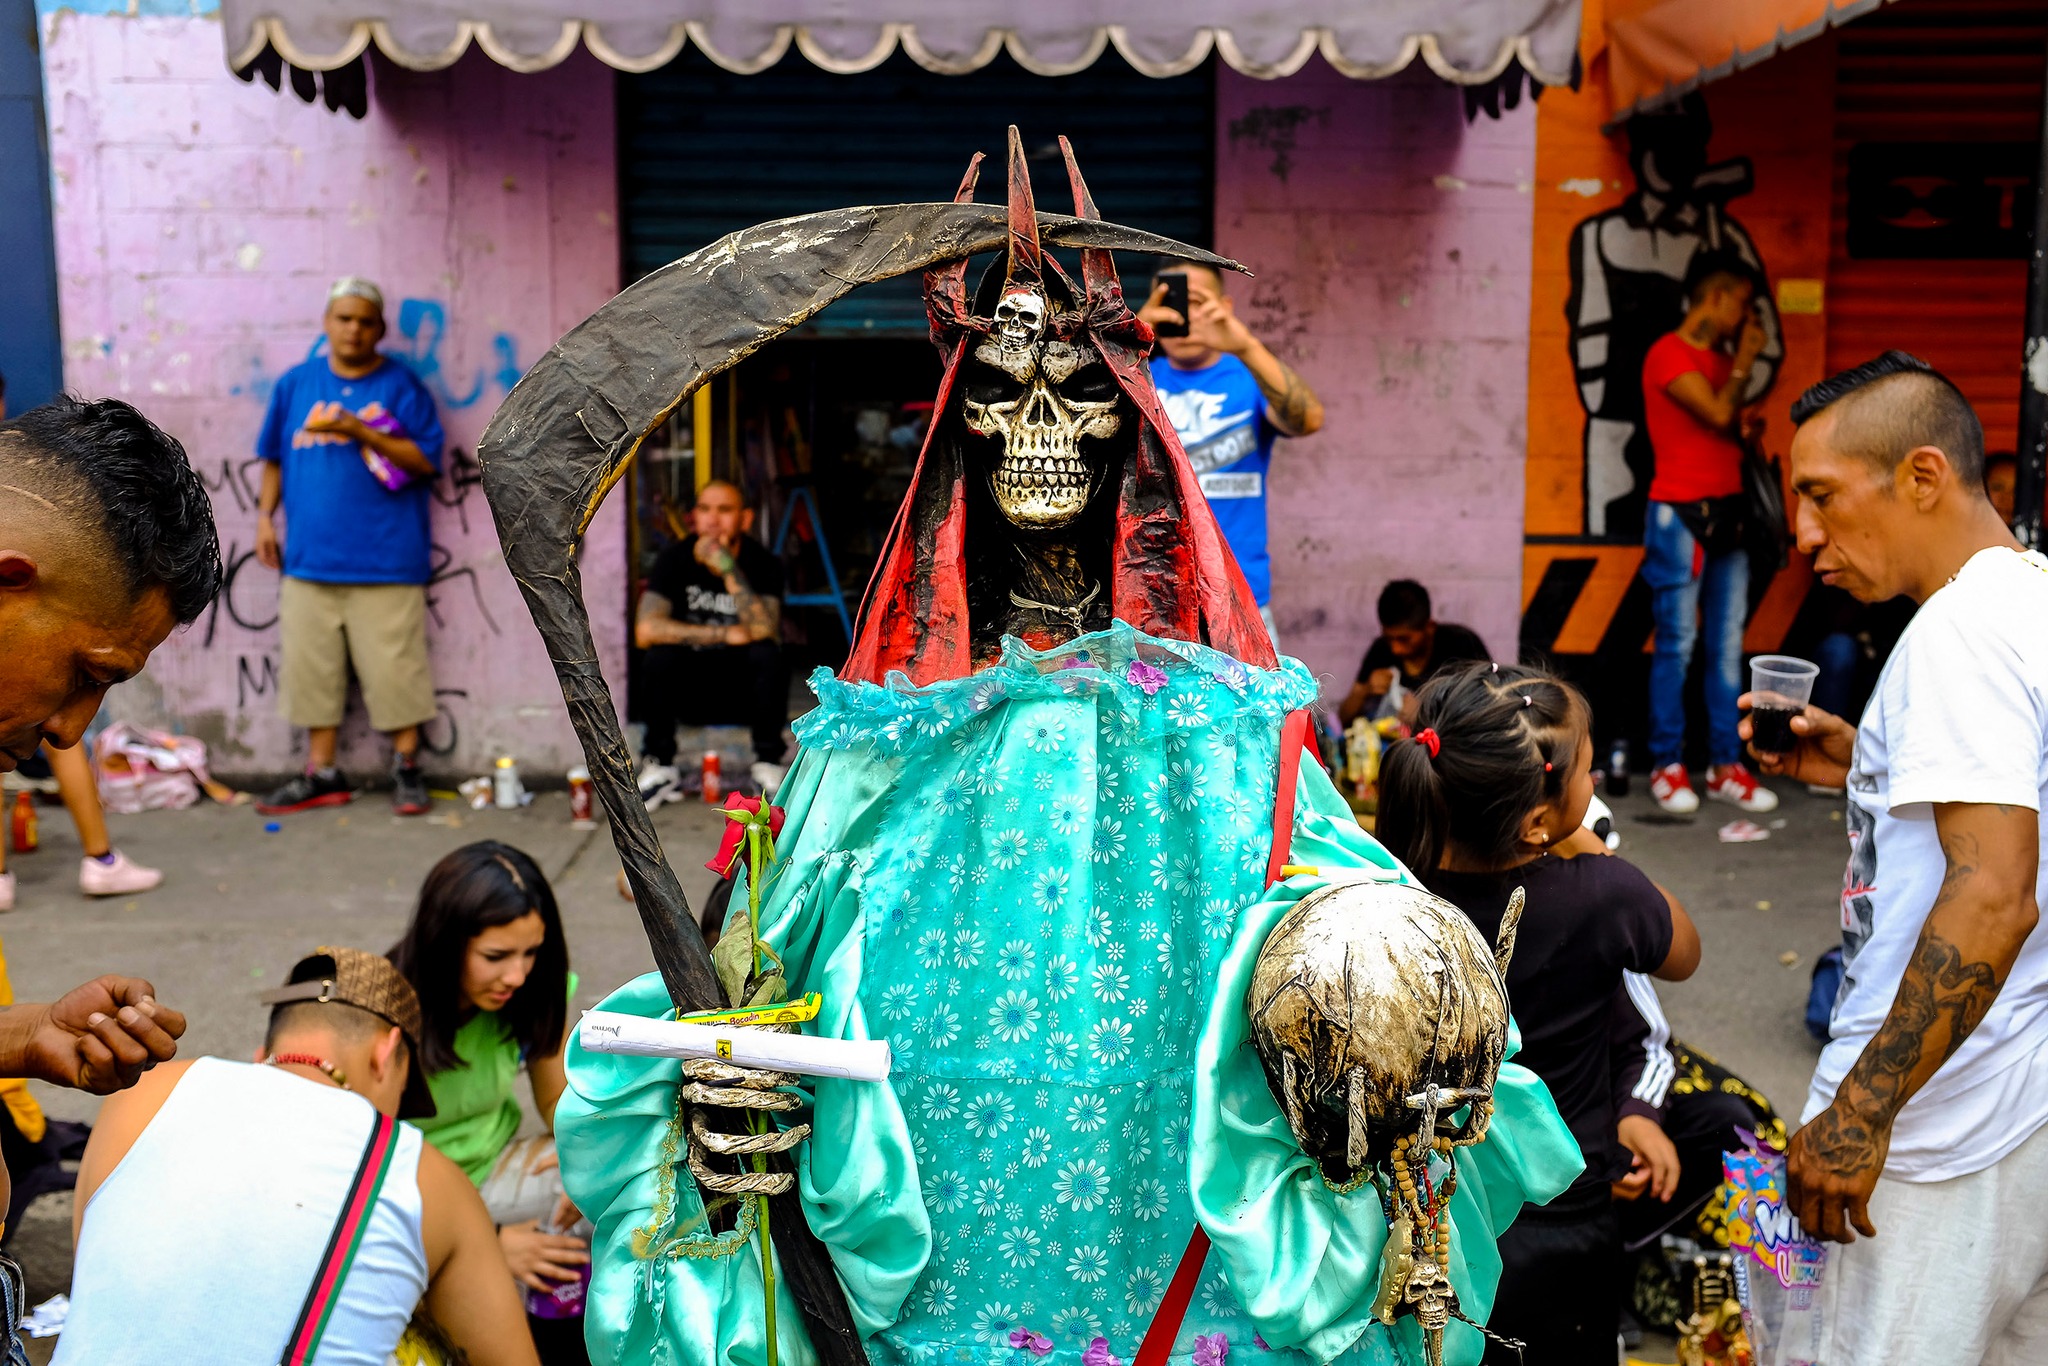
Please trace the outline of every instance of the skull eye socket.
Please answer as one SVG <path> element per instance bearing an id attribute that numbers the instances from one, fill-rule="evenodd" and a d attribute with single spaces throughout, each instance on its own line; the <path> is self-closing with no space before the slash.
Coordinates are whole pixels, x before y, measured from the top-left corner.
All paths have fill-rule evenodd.
<path id="1" fill-rule="evenodd" d="M 993 366 L 977 363 L 969 367 L 964 378 L 963 396 L 967 401 L 982 405 L 1000 404 L 1014 401 L 1022 395 L 1026 387 L 1024 383 L 1006 372 Z"/>
<path id="2" fill-rule="evenodd" d="M 1056 386 L 1060 397 L 1071 402 L 1101 403 L 1114 400 L 1120 391 L 1114 376 L 1106 364 L 1086 365 Z"/>

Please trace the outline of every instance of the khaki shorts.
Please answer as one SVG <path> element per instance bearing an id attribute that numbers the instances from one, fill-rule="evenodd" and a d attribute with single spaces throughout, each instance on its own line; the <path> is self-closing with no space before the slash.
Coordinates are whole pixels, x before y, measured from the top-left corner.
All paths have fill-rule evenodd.
<path id="1" fill-rule="evenodd" d="M 282 643 L 281 714 L 294 726 L 317 729 L 338 727 L 345 713 L 351 664 L 359 684 L 373 729 L 392 733 L 431 721 L 437 708 L 426 643 L 424 587 L 405 584 L 324 584 L 286 577 L 280 581 L 280 618 Z"/>

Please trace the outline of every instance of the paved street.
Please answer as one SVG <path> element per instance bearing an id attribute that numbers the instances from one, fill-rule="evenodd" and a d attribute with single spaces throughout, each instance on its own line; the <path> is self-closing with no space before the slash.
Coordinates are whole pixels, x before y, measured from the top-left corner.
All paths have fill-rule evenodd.
<path id="1" fill-rule="evenodd" d="M 166 886 L 144 897 L 90 902 L 76 894 L 76 839 L 60 810 L 43 810 L 43 849 L 9 862 L 21 876 L 20 908 L 0 922 L 17 997 L 41 1000 L 99 971 L 119 969 L 149 976 L 163 997 L 191 1015 L 188 1051 L 246 1058 L 259 1041 L 265 1017 L 255 998 L 298 954 L 323 941 L 383 949 L 400 934 L 422 874 L 443 851 L 478 838 L 500 838 L 530 850 L 555 881 L 586 1006 L 651 964 L 633 909 L 613 888 L 618 864 L 604 834 L 571 831 L 564 795 L 553 792 L 519 813 L 477 812 L 444 800 L 427 819 L 397 820 L 376 794 L 348 808 L 284 819 L 276 835 L 251 810 L 207 807 L 113 819 L 115 841 L 137 859 L 169 870 Z M 1811 961 L 1836 938 L 1835 903 L 1843 859 L 1839 803 L 1786 792 L 1782 828 L 1758 845 L 1723 845 L 1714 831 L 1735 813 L 1714 803 L 1687 825 L 1654 824 L 1647 796 L 1618 803 L 1624 853 L 1670 889 L 1691 909 L 1706 942 L 1705 962 L 1695 980 L 1662 992 L 1677 1033 L 1757 1083 L 1784 1108 L 1796 1112 L 1816 1050 L 1800 1023 Z M 16 1248 L 27 1268 L 32 1304 L 67 1287 L 70 1201 L 65 1195 L 40 1201 L 25 1221 Z M 664 808 L 656 823 L 694 901 L 713 881 L 703 868 L 721 824 L 708 809 L 693 804 Z M 58 1116 L 89 1119 L 98 1103 L 84 1096 L 37 1086 L 45 1105 Z"/>

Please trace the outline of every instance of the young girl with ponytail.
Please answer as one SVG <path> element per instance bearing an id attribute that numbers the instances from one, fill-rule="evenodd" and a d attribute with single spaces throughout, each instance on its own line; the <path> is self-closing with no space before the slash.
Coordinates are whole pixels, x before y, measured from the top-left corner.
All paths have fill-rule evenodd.
<path id="1" fill-rule="evenodd" d="M 1676 981 L 1690 976 L 1701 954 L 1697 932 L 1678 902 L 1581 826 L 1592 792 L 1589 711 L 1581 694 L 1560 679 L 1534 669 L 1476 665 L 1440 675 L 1419 692 L 1413 738 L 1393 744 L 1383 759 L 1377 837 L 1438 895 L 1459 906 L 1492 943 L 1511 892 L 1522 887 L 1527 900 L 1506 982 L 1523 1049 L 1516 1059 L 1542 1076 L 1587 1160 L 1576 1185 L 1545 1207 L 1525 1209 L 1499 1243 L 1504 1268 L 1489 1325 L 1493 1332 L 1526 1342 L 1529 1365 L 1612 1360 L 1622 1298 L 1622 1246 L 1610 1185 L 1628 1174 L 1634 1153 L 1648 1160 L 1672 1146 L 1651 1120 L 1617 1118 L 1609 1015 L 1626 969 Z"/>

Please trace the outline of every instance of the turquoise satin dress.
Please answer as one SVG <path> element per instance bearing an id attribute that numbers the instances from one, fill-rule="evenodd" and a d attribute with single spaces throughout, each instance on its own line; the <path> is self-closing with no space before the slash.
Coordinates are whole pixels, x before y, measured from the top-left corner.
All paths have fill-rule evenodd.
<path id="1" fill-rule="evenodd" d="M 970 677 L 915 689 L 897 675 L 881 686 L 814 677 L 821 705 L 797 723 L 803 751 L 781 794 L 789 816 L 763 895 L 763 931 L 786 962 L 791 993 L 823 993 L 815 1034 L 890 1040 L 895 1067 L 888 1083 L 812 1082 L 814 1135 L 798 1152 L 799 1190 L 877 1365 L 1101 1366 L 1133 1357 L 1199 1217 L 1215 1243 L 1174 1350 L 1176 1362 L 1201 1361 L 1421 1361 L 1412 1322 L 1387 1329 L 1369 1318 L 1386 1226 L 1374 1191 L 1333 1192 L 1294 1143 L 1246 1037 L 1245 996 L 1257 951 L 1281 914 L 1322 880 L 1304 875 L 1265 889 L 1281 721 L 1317 693 L 1300 662 L 1261 671 L 1197 645 L 1148 637 L 1121 624 L 1044 654 L 1009 640 L 1000 661 Z M 572 1042 L 556 1130 L 568 1192 L 597 1225 L 586 1333 L 596 1362 L 764 1366 L 760 1267 L 751 1216 L 727 1234 L 709 1233 L 686 1166 L 676 1061 L 585 1054 Z M 1512 1062 L 1503 1067 L 1490 1137 L 1461 1154 L 1451 1275 L 1466 1312 L 1483 1323 L 1500 1267 L 1493 1240 L 1522 1206 L 1560 1193 L 1581 1168 L 1580 1154 L 1539 1080 Z M 1363 831 L 1313 762 L 1301 768 L 1291 862 L 1402 881 L 1407 873 Z M 656 1016 L 670 1005 L 653 973 L 620 989 L 601 1008 Z M 780 1296 L 780 1360 L 793 1366 L 816 1361 L 787 1292 Z M 1477 1362 L 1479 1334 L 1454 1323 L 1446 1359 Z"/>

